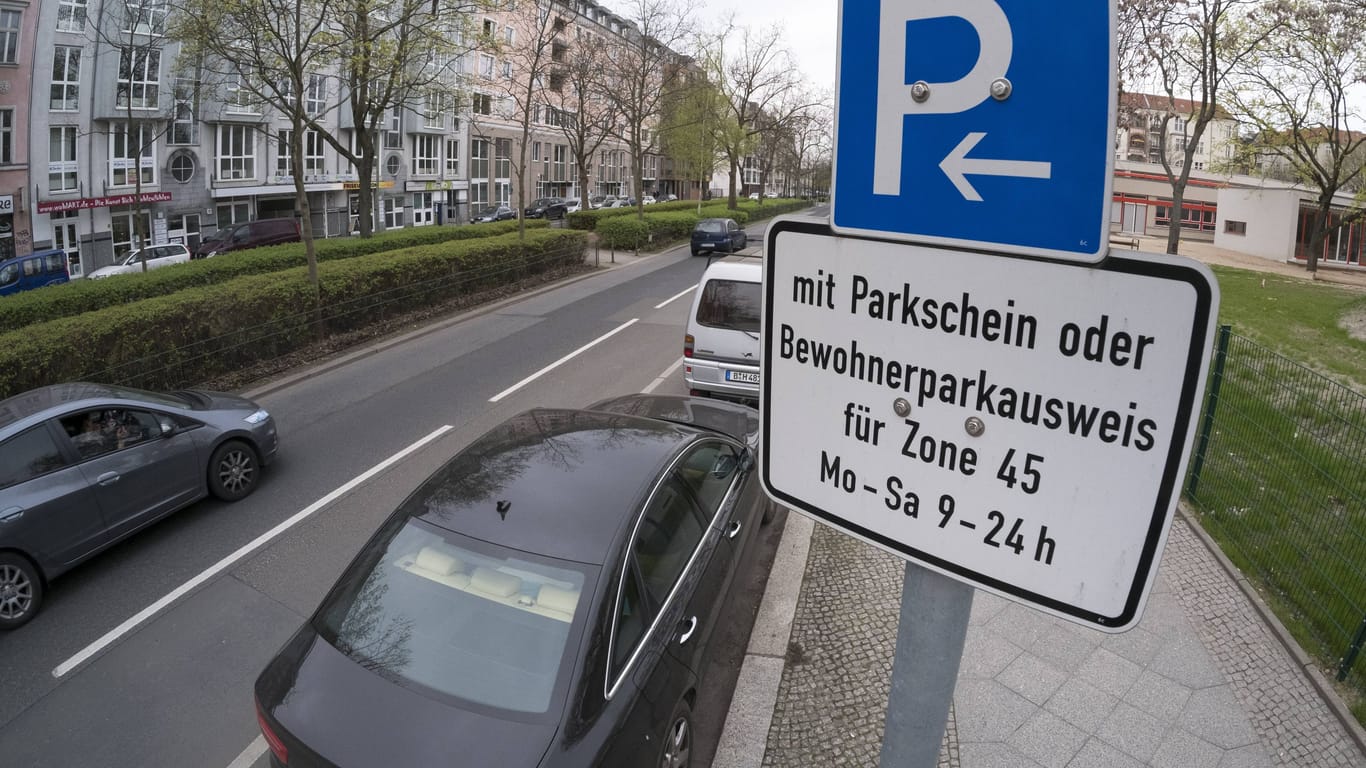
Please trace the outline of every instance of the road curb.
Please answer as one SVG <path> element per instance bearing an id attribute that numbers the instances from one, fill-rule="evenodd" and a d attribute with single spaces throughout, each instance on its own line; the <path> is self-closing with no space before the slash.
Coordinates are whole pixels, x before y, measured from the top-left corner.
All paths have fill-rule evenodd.
<path id="1" fill-rule="evenodd" d="M 806 516 L 788 511 L 783 532 L 754 625 L 713 763 L 711 768 L 760 768 L 765 754 L 767 738 L 785 665 L 786 653 L 804 576 L 814 522 Z"/>
<path id="2" fill-rule="evenodd" d="M 1225 554 L 1217 543 L 1202 527 L 1183 499 L 1177 507 L 1182 519 L 1193 532 L 1247 598 L 1266 626 L 1294 660 L 1295 667 L 1301 671 L 1346 731 L 1362 754 L 1366 754 L 1366 731 L 1353 715 L 1350 709 L 1338 694 L 1332 683 L 1315 665 L 1314 661 L 1299 645 L 1289 631 L 1269 607 L 1255 588 Z"/>

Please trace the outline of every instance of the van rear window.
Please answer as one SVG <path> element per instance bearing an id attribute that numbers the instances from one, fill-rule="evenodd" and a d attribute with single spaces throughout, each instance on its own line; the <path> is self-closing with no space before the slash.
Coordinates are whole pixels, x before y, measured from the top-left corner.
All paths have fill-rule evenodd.
<path id="1" fill-rule="evenodd" d="M 706 283 L 698 308 L 697 321 L 704 326 L 758 333 L 760 329 L 761 293 L 761 284 L 756 282 L 713 279 Z"/>

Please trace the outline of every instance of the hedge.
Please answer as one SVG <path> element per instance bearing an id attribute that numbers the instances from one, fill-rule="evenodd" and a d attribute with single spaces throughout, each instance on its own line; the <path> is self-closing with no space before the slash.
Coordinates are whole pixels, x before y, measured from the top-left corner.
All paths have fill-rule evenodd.
<path id="1" fill-rule="evenodd" d="M 224 254 L 183 264 L 97 280 L 81 279 L 57 286 L 15 294 L 0 300 L 0 332 L 116 305 L 174 293 L 188 288 L 213 284 L 244 275 L 275 272 L 307 264 L 303 243 L 290 243 Z M 370 238 L 350 237 L 315 240 L 316 259 L 321 263 L 417 246 L 462 240 L 495 237 L 517 230 L 517 221 L 490 224 L 410 228 L 377 234 Z M 545 221 L 526 221 L 529 229 L 547 227 Z"/>
<path id="2" fill-rule="evenodd" d="M 742 225 L 750 221 L 811 207 L 811 202 L 798 199 L 769 199 L 762 202 L 746 199 L 737 200 L 737 210 L 728 209 L 726 198 L 717 198 L 704 203 L 701 218 L 733 218 Z M 598 209 L 569 213 L 568 224 L 570 228 L 591 231 L 597 230 L 601 222 L 636 213 L 635 207 L 624 208 Z M 697 200 L 681 200 L 664 203 L 659 203 L 644 207 L 646 218 L 653 214 L 667 212 L 697 211 Z"/>
<path id="3" fill-rule="evenodd" d="M 529 231 L 524 242 L 514 234 L 455 243 L 436 243 L 319 264 L 321 307 L 315 314 L 306 266 L 265 274 L 253 274 L 55 320 L 0 334 L 0 399 L 51 382 L 91 380 L 157 389 L 177 389 L 292 351 L 323 336 L 371 325 L 394 314 L 516 281 L 532 275 L 583 262 L 587 240 L 585 234 L 558 229 Z"/>

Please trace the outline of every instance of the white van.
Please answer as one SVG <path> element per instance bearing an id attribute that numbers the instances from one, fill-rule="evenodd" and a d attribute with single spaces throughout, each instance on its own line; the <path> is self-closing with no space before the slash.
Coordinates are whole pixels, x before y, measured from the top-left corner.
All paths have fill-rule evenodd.
<path id="1" fill-rule="evenodd" d="M 684 379 L 692 395 L 710 395 L 743 400 L 755 400 L 759 398 L 762 256 L 730 256 L 713 263 L 708 267 L 696 292 L 689 316 L 684 341 Z"/>

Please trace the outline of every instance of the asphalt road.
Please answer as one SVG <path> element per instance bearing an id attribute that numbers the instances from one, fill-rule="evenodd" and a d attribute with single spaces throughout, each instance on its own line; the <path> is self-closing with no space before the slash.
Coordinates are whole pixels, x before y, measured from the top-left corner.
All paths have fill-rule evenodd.
<path id="1" fill-rule="evenodd" d="M 282 437 L 281 455 L 253 496 L 236 504 L 202 501 L 98 557 L 53 583 L 45 612 L 21 630 L 0 635 L 0 766 L 265 766 L 252 705 L 251 685 L 264 663 L 307 616 L 360 545 L 404 496 L 450 455 L 508 416 L 534 406 L 580 407 L 609 396 L 641 391 L 683 393 L 679 362 L 684 320 L 705 260 L 691 258 L 684 247 L 479 310 L 409 340 L 248 392 L 275 415 Z M 698 714 L 696 756 L 700 765 L 709 764 L 781 527 L 781 516 L 762 539 L 746 581 L 737 591 Z"/>

